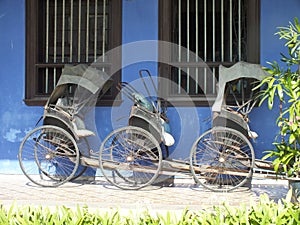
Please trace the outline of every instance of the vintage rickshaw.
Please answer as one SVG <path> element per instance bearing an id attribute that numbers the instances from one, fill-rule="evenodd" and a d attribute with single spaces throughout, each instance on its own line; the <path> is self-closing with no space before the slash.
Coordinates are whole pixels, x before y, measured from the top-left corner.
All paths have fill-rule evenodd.
<path id="1" fill-rule="evenodd" d="M 116 129 L 106 136 L 96 151 L 92 149 L 89 139 L 97 135 L 94 118 L 94 111 L 95 105 L 112 85 L 112 80 L 103 70 L 84 65 L 66 66 L 63 70 L 56 87 L 47 101 L 42 119 L 43 124 L 30 131 L 25 137 L 20 145 L 19 154 L 20 167 L 29 180 L 38 185 L 49 187 L 56 187 L 81 176 L 87 167 L 100 168 L 103 175 L 109 182 L 117 187 L 124 189 L 136 190 L 153 184 L 159 176 L 180 174 L 194 177 L 195 182 L 213 191 L 229 191 L 244 185 L 252 178 L 255 165 L 255 154 L 250 139 L 256 138 L 257 134 L 249 129 L 248 124 L 249 120 L 248 115 L 256 104 L 256 99 L 252 91 L 249 79 L 259 80 L 268 75 L 259 65 L 244 62 L 240 62 L 228 68 L 220 65 L 219 72 L 218 94 L 212 108 L 212 128 L 203 133 L 194 143 L 190 151 L 189 160 L 182 160 L 170 159 L 168 153 L 168 147 L 173 145 L 175 140 L 171 134 L 165 108 L 161 106 L 163 99 L 149 95 L 147 84 L 143 81 L 144 86 L 148 96 L 142 94 L 130 84 L 124 82 L 119 84 L 118 89 L 133 102 L 127 125 Z M 140 77 L 142 81 L 144 74 L 148 76 L 156 92 L 155 84 L 148 70 L 140 70 Z M 231 95 L 231 99 L 234 105 L 228 105 L 227 95 Z"/>

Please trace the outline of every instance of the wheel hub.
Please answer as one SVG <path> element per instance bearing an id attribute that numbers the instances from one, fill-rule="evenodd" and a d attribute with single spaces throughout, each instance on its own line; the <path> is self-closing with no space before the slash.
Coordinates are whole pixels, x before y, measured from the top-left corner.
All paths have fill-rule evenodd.
<path id="1" fill-rule="evenodd" d="M 46 160 L 49 160 L 53 157 L 49 154 L 46 154 L 45 157 Z"/>
<path id="2" fill-rule="evenodd" d="M 126 161 L 129 162 L 133 162 L 134 161 L 134 157 L 130 155 L 126 157 Z"/>
<path id="3" fill-rule="evenodd" d="M 219 159 L 220 164 L 221 163 L 224 163 L 225 162 L 225 158 L 221 156 Z"/>

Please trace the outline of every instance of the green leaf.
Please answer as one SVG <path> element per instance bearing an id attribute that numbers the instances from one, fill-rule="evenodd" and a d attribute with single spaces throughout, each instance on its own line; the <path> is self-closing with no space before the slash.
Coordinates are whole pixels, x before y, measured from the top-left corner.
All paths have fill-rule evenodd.
<path id="1" fill-rule="evenodd" d="M 283 90 L 281 85 L 279 83 L 277 86 L 277 92 L 280 100 L 283 100 Z"/>
<path id="2" fill-rule="evenodd" d="M 268 97 L 268 95 L 264 95 L 261 99 L 259 103 L 259 105 L 260 107 L 263 103 Z"/>
<path id="3" fill-rule="evenodd" d="M 273 108 L 274 98 L 275 92 L 275 88 L 273 88 L 275 87 L 271 88 L 269 92 L 268 103 L 268 108 L 271 109 Z"/>
<path id="4" fill-rule="evenodd" d="M 296 131 L 298 127 L 296 123 L 293 123 L 291 127 L 293 132 L 295 132 Z"/>
<path id="5" fill-rule="evenodd" d="M 289 144 L 293 144 L 295 142 L 296 138 L 294 134 L 291 134 L 289 138 Z"/>
<path id="6" fill-rule="evenodd" d="M 280 160 L 278 158 L 273 161 L 274 170 L 277 174 L 279 170 L 279 167 L 281 164 Z"/>
<path id="7" fill-rule="evenodd" d="M 300 33 L 300 28 L 299 21 L 297 17 L 294 18 L 294 23 L 298 33 Z"/>

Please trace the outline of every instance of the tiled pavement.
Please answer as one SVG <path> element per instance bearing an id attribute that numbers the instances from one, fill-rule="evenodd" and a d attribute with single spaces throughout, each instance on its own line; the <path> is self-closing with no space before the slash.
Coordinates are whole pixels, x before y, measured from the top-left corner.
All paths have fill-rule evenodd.
<path id="1" fill-rule="evenodd" d="M 219 205 L 226 201 L 231 206 L 249 205 L 258 201 L 260 195 L 266 193 L 270 198 L 277 202 L 279 198 L 284 198 L 288 190 L 286 181 L 264 180 L 253 180 L 252 186 L 251 190 L 240 188 L 235 191 L 227 193 L 222 193 L 212 192 L 199 187 L 195 186 L 192 179 L 175 179 L 175 187 L 157 187 L 153 186 L 137 191 L 127 191 L 121 190 L 112 186 L 101 177 L 97 177 L 95 182 L 82 184 L 70 182 L 56 188 L 51 188 L 39 187 L 33 184 L 23 175 L 16 175 L 0 174 L 0 204 L 8 206 L 15 202 L 18 205 L 45 205 L 51 207 L 58 205 L 64 205 L 70 207 L 81 206 L 86 205 L 90 208 L 101 209 L 108 209 L 113 208 L 135 210 L 135 209 L 162 210 L 182 210 L 186 208 L 196 210 L 205 209 L 210 208 L 215 205 Z"/>

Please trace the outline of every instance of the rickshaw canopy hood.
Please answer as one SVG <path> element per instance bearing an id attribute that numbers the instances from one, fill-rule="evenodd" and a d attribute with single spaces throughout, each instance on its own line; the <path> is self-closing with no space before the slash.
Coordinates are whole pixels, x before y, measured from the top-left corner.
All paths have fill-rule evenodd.
<path id="1" fill-rule="evenodd" d="M 54 90 L 48 100 L 47 105 L 55 103 L 65 90 L 66 86 L 70 84 L 78 85 L 86 89 L 92 93 L 90 94 L 94 94 L 101 89 L 104 94 L 112 85 L 113 81 L 105 72 L 85 64 L 79 64 L 74 66 L 66 64 L 63 69 L 60 77 Z"/>
<path id="2" fill-rule="evenodd" d="M 223 104 L 226 84 L 231 81 L 241 78 L 254 78 L 258 80 L 262 80 L 265 76 L 270 76 L 270 74 L 264 70 L 262 68 L 259 64 L 254 64 L 241 61 L 228 68 L 225 67 L 221 65 L 219 67 L 219 76 L 218 89 L 218 93 L 215 101 L 212 107 L 212 111 L 215 112 L 220 112 Z"/>

